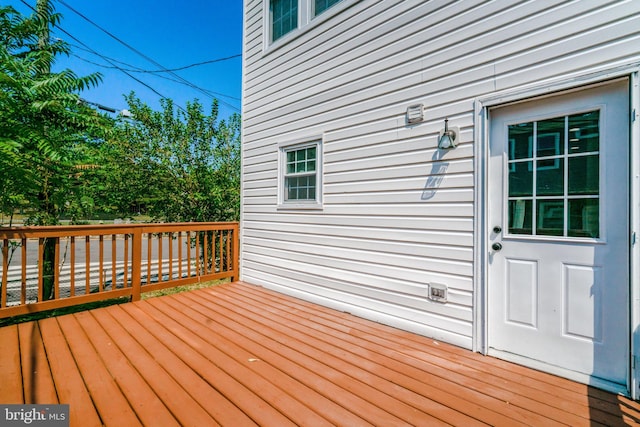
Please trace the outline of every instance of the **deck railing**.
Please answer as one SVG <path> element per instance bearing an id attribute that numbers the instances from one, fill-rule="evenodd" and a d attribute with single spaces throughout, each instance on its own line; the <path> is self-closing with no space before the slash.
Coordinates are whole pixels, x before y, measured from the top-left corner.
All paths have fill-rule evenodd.
<path id="1" fill-rule="evenodd" d="M 239 255 L 238 223 L 182 223 L 98 225 L 0 228 L 0 239 L 2 264 L 0 288 L 0 318 L 48 310 L 119 297 L 129 297 L 135 301 L 144 292 L 224 278 L 237 279 L 239 272 Z"/>

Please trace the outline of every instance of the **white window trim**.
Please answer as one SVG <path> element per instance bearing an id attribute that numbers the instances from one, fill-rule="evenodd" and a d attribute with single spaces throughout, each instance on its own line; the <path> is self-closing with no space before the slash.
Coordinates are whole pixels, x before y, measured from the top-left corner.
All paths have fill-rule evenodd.
<path id="1" fill-rule="evenodd" d="M 284 45 L 295 39 L 308 30 L 329 19 L 360 0 L 343 0 L 323 11 L 320 15 L 314 16 L 314 0 L 298 0 L 298 27 L 274 41 L 272 41 L 272 29 L 270 13 L 270 0 L 263 0 L 263 41 L 264 47 L 263 52 L 267 53 Z"/>
<path id="2" fill-rule="evenodd" d="M 278 144 L 278 209 L 309 210 L 319 210 L 323 209 L 323 142 L 320 136 L 300 140 L 284 142 Z M 288 151 L 301 149 L 311 147 L 316 147 L 316 199 L 307 201 L 298 200 L 290 201 L 285 201 L 285 192 L 286 154 Z"/>

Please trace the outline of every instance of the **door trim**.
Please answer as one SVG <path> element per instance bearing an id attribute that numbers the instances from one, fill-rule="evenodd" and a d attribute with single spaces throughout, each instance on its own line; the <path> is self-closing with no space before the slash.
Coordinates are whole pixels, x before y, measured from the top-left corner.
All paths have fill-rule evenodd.
<path id="1" fill-rule="evenodd" d="M 474 140 L 478 142 L 474 148 L 474 167 L 477 172 L 474 179 L 474 230 L 478 231 L 474 234 L 474 275 L 475 279 L 474 306 L 474 321 L 472 347 L 474 351 L 487 355 L 489 351 L 488 340 L 488 256 L 489 252 L 488 195 L 488 162 L 489 122 L 488 111 L 490 107 L 522 102 L 531 98 L 542 98 L 560 93 L 568 93 L 595 86 L 607 84 L 619 78 L 629 78 L 630 96 L 630 115 L 634 114 L 630 121 L 630 149 L 629 174 L 630 210 L 629 214 L 630 230 L 636 237 L 629 250 L 629 265 L 630 337 L 630 376 L 627 381 L 629 390 L 621 390 L 608 384 L 595 384 L 592 379 L 576 378 L 568 372 L 556 373 L 582 382 L 589 382 L 596 386 L 629 395 L 637 401 L 640 397 L 640 303 L 640 255 L 640 63 L 612 68 L 589 74 L 526 87 L 496 92 L 474 99 Z"/>

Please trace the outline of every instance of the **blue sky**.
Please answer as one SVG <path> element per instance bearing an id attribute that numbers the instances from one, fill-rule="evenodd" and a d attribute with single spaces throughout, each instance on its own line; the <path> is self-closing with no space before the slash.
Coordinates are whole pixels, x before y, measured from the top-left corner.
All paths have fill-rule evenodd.
<path id="1" fill-rule="evenodd" d="M 96 72 L 103 74 L 103 81 L 98 87 L 82 93 L 83 99 L 119 110 L 128 108 L 122 95 L 134 90 L 138 97 L 155 109 L 160 109 L 160 95 L 118 70 L 97 65 L 112 66 L 107 60 L 87 50 L 80 42 L 101 55 L 119 61 L 115 64 L 123 69 L 137 68 L 152 71 L 161 69 L 105 33 L 71 10 L 67 5 L 143 54 L 168 69 L 240 55 L 242 51 L 242 0 L 185 0 L 178 2 L 166 0 L 50 0 L 57 11 L 62 14 L 61 28 L 80 41 L 76 41 L 57 28 L 51 35 L 71 43 L 73 55 L 68 58 L 60 57 L 55 65 L 56 69 L 69 68 L 81 76 Z M 174 72 L 180 77 L 167 74 L 129 72 L 134 76 L 164 96 L 173 99 L 180 107 L 197 98 L 208 108 L 214 95 L 219 99 L 221 116 L 225 117 L 240 110 L 241 82 L 241 57 L 197 66 Z M 0 0 L 1 4 L 12 6 L 26 15 L 32 13 L 24 3 L 35 7 L 36 0 Z M 162 77 L 175 80 L 181 77 L 206 92 Z"/>

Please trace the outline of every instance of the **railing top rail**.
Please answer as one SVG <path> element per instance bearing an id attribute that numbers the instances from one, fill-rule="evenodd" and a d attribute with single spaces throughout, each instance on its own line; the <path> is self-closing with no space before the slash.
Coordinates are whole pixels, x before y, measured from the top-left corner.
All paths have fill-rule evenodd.
<path id="1" fill-rule="evenodd" d="M 180 223 L 153 223 L 131 224 L 99 224 L 95 225 L 47 226 L 5 227 L 0 227 L 0 239 L 7 239 L 32 238 L 39 237 L 58 237 L 77 236 L 98 235 L 121 234 L 128 234 L 136 232 L 147 232 L 198 231 L 224 229 L 235 229 L 239 227 L 239 222 L 184 222 Z"/>

